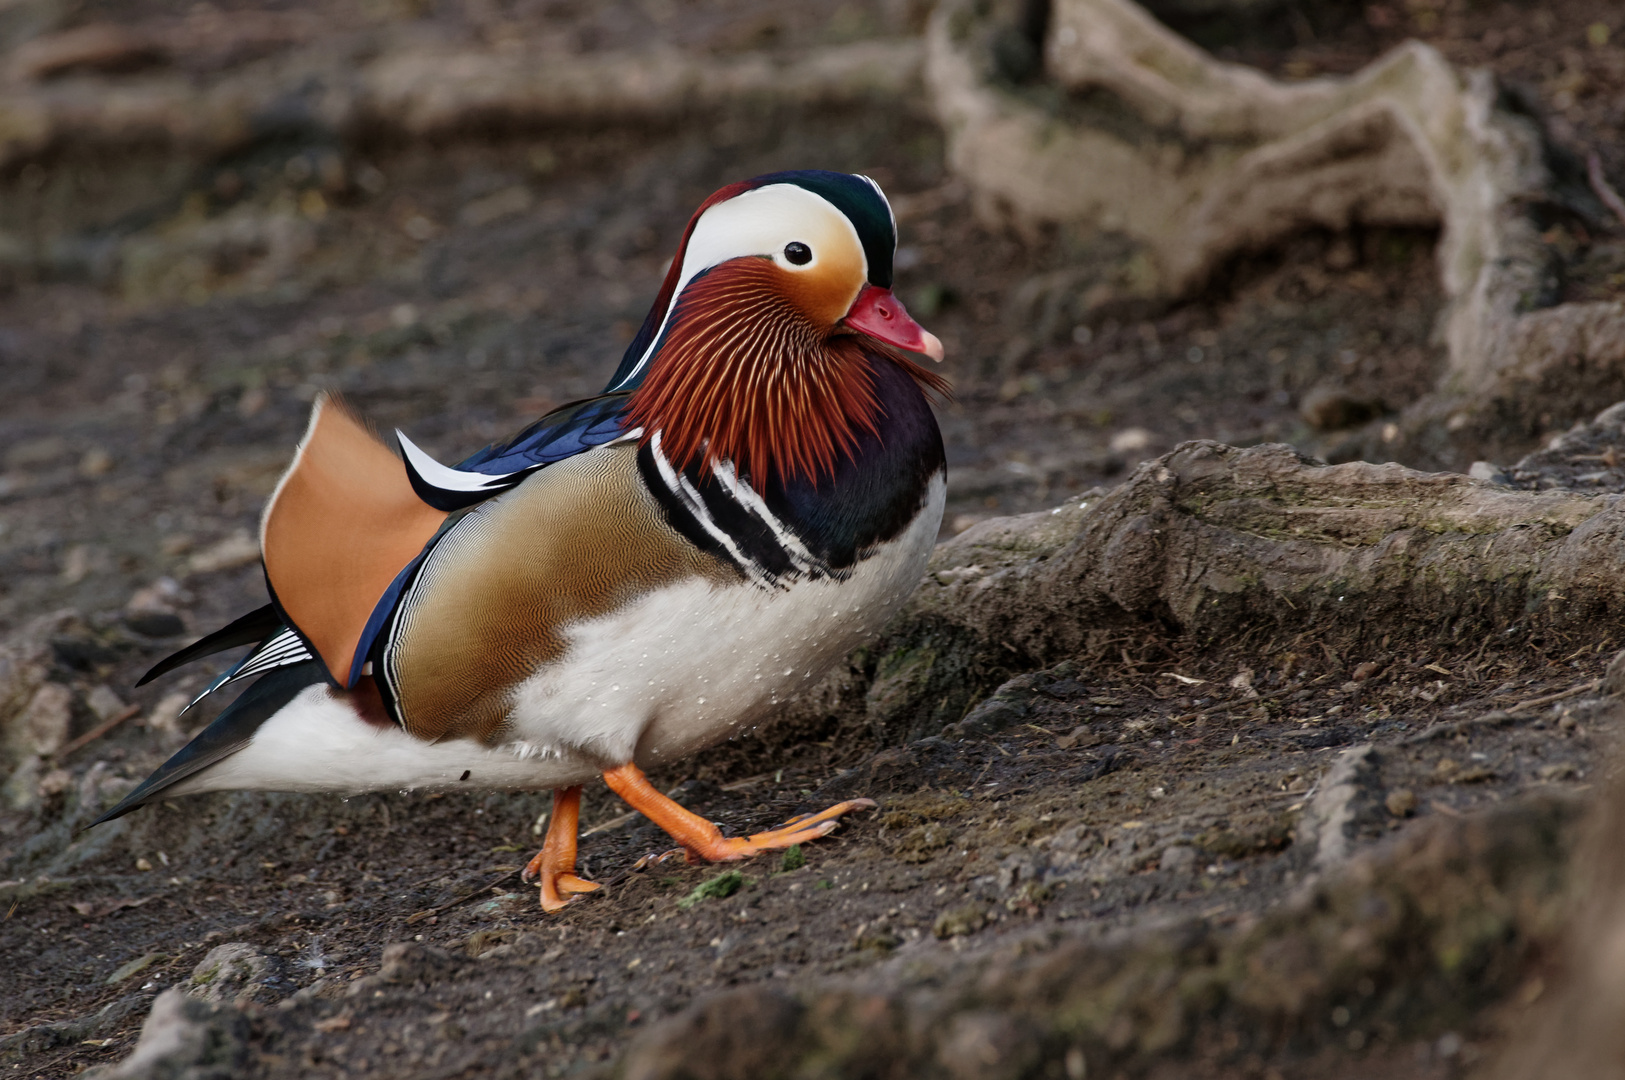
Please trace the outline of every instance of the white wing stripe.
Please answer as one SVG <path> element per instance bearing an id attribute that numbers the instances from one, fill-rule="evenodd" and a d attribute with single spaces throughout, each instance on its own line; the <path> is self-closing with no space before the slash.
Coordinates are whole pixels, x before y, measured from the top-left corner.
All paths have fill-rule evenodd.
<path id="1" fill-rule="evenodd" d="M 510 478 L 530 470 L 522 469 L 504 474 L 488 474 L 451 468 L 440 463 L 419 448 L 400 430 L 396 429 L 396 434 L 406 458 L 421 478 L 434 487 L 447 491 L 466 492 L 487 492 L 499 487 Z"/>

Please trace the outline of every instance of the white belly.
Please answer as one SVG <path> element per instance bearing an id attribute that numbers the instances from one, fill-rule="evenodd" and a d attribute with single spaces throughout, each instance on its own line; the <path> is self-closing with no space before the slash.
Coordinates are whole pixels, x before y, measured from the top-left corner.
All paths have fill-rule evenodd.
<path id="1" fill-rule="evenodd" d="M 906 532 L 857 565 L 846 581 L 800 580 L 784 590 L 715 585 L 699 580 L 652 594 L 608 616 L 574 626 L 567 655 L 518 687 L 511 719 L 516 737 L 540 745 L 582 752 L 612 765 L 635 759 L 642 768 L 668 762 L 756 725 L 777 705 L 814 686 L 832 665 L 880 629 L 916 589 L 935 541 L 945 497 L 945 481 L 933 479 L 924 508 Z"/>
<path id="2" fill-rule="evenodd" d="M 430 743 L 413 737 L 399 727 L 368 724 L 322 683 L 307 688 L 259 727 L 249 745 L 205 770 L 174 785 L 174 795 L 217 790 L 269 790 L 303 792 L 353 792 L 425 788 L 450 789 L 460 786 L 506 789 L 543 789 L 579 784 L 597 775 L 603 766 L 580 756 L 515 745 L 488 746 L 471 738 Z"/>

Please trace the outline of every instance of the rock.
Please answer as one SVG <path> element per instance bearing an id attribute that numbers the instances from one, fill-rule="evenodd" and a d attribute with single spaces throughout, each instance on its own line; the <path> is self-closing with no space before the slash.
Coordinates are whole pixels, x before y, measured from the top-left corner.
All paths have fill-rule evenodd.
<path id="1" fill-rule="evenodd" d="M 463 964 L 460 959 L 440 949 L 411 942 L 398 942 L 386 946 L 382 954 L 380 970 L 376 978 L 382 983 L 411 983 L 430 985 Z"/>
<path id="2" fill-rule="evenodd" d="M 117 776 L 112 765 L 106 761 L 96 761 L 80 780 L 78 787 L 78 802 L 81 812 L 97 813 L 111 806 L 137 785 L 137 780 Z"/>
<path id="3" fill-rule="evenodd" d="M 0 752 L 4 757 L 0 764 L 11 764 L 26 754 L 40 752 L 31 748 L 38 742 L 35 736 L 21 731 L 29 722 L 21 719 L 58 659 L 53 642 L 72 628 L 82 625 L 78 612 L 63 610 L 38 617 L 0 640 Z M 67 736 L 65 730 L 56 745 Z"/>
<path id="4" fill-rule="evenodd" d="M 985 907 L 979 903 L 960 906 L 943 912 L 933 921 L 933 935 L 940 939 L 973 935 L 987 924 L 987 913 Z"/>
<path id="5" fill-rule="evenodd" d="M 1039 841 L 1039 845 L 1048 852 L 1048 863 L 1051 872 L 1060 875 L 1075 875 L 1100 845 L 1100 837 L 1095 829 L 1088 825 L 1073 825 L 1065 827 L 1051 836 Z"/>
<path id="6" fill-rule="evenodd" d="M 1410 816 L 1417 808 L 1419 801 L 1414 792 L 1406 788 L 1397 788 L 1389 792 L 1384 800 L 1384 804 L 1389 814 L 1396 818 L 1405 818 Z"/>
<path id="7" fill-rule="evenodd" d="M 17 49 L 10 61 L 10 75 L 19 82 L 37 82 L 75 71 L 93 71 L 105 73 L 124 73 L 163 61 L 166 57 L 164 43 L 151 34 L 110 23 L 93 23 L 38 38 Z"/>
<path id="8" fill-rule="evenodd" d="M 85 700 L 86 704 L 100 721 L 106 721 L 126 710 L 126 703 L 105 684 L 98 684 L 87 693 Z"/>
<path id="9" fill-rule="evenodd" d="M 1109 441 L 1109 447 L 1112 452 L 1122 454 L 1135 453 L 1146 450 L 1155 440 L 1153 433 L 1143 427 L 1130 427 L 1114 434 Z"/>
<path id="10" fill-rule="evenodd" d="M 193 696 L 182 692 L 172 692 L 159 700 L 148 713 L 146 721 L 149 728 L 157 732 L 172 736 L 181 734 L 180 714 L 190 702 Z"/>
<path id="11" fill-rule="evenodd" d="M 59 683 L 45 682 L 37 688 L 19 718 L 14 722 L 10 734 L 15 747 L 25 753 L 43 755 L 52 754 L 68 740 L 72 719 L 73 694 L 69 687 Z"/>
<path id="12" fill-rule="evenodd" d="M 1022 721 L 1028 714 L 1028 707 L 1014 697 L 996 695 L 981 702 L 957 726 L 959 737 L 985 735 L 1006 729 Z"/>
<path id="13" fill-rule="evenodd" d="M 284 995 L 278 984 L 283 982 L 281 959 L 260 952 L 253 945 L 235 942 L 216 946 L 193 968 L 186 990 L 191 996 L 210 1003 L 240 1006 L 253 1002 L 268 1004 Z"/>
<path id="14" fill-rule="evenodd" d="M 1564 939 L 1540 970 L 1564 973 L 1560 981 L 1548 974 L 1549 986 L 1535 978 L 1533 992 L 1526 986 L 1507 1048 L 1480 1073 L 1488 1080 L 1543 1080 L 1560 1077 L 1585 1077 L 1589 1080 L 1618 1080 L 1625 1075 L 1625 1032 L 1616 1021 L 1625 1007 L 1625 964 L 1625 865 L 1618 848 L 1618 839 L 1625 827 L 1625 790 L 1616 777 L 1586 824 L 1585 834 L 1573 857 L 1576 885 L 1563 912 Z"/>
<path id="15" fill-rule="evenodd" d="M 27 810 L 35 806 L 40 797 L 39 786 L 43 769 L 43 761 L 37 754 L 30 754 L 22 759 L 13 770 L 0 793 L 7 804 L 19 811 Z"/>
<path id="16" fill-rule="evenodd" d="M 192 574 L 210 574 L 247 565 L 258 560 L 260 556 L 258 541 L 245 530 L 239 530 L 191 556 L 186 565 Z"/>
<path id="17" fill-rule="evenodd" d="M 957 738 L 983 736 L 1012 727 L 1024 720 L 1030 711 L 1029 707 L 1038 685 L 1052 681 L 1043 671 L 1018 676 L 1005 682 L 989 697 L 977 705 L 945 734 Z"/>
<path id="18" fill-rule="evenodd" d="M 1188 845 L 1170 845 L 1163 850 L 1159 862 L 1159 870 L 1177 873 L 1188 873 L 1195 869 L 1199 856 L 1197 849 Z"/>
<path id="19" fill-rule="evenodd" d="M 129 1057 L 118 1064 L 84 1072 L 88 1080 L 222 1080 L 241 1073 L 248 1059 L 248 1018 L 233 1008 L 216 1008 L 174 987 L 158 995 L 144 1024 L 137 1045 Z"/>
<path id="20" fill-rule="evenodd" d="M 1379 780 L 1379 757 L 1374 745 L 1364 744 L 1341 751 L 1331 767 L 1321 780 L 1318 791 L 1305 812 L 1299 826 L 1299 837 L 1314 842 L 1314 866 L 1321 871 L 1334 869 L 1347 860 L 1352 850 L 1353 835 L 1362 818 L 1366 817 L 1375 801 L 1375 787 Z"/>
<path id="21" fill-rule="evenodd" d="M 1028 1069 L 1040 1058 L 1042 1052 L 1030 1026 L 1007 1014 L 993 1011 L 976 1011 L 955 1016 L 937 1050 L 937 1062 L 954 1080 L 1010 1080 L 1029 1075 Z"/>
<path id="22" fill-rule="evenodd" d="M 927 647 L 894 652 L 881 659 L 866 694 L 866 710 L 871 727 L 883 736 L 892 735 L 890 741 L 902 741 L 911 726 L 915 704 L 930 685 L 932 671 L 936 658 L 935 650 Z"/>
<path id="23" fill-rule="evenodd" d="M 1472 463 L 1467 472 L 1471 478 L 1484 482 L 1510 486 L 1512 482 L 1512 478 L 1509 472 L 1491 462 L 1479 460 Z"/>
<path id="24" fill-rule="evenodd" d="M 1551 438 L 1546 445 L 1525 455 L 1506 471 L 1503 483 L 1530 490 L 1558 489 L 1616 491 L 1625 486 L 1625 422 L 1625 401 L 1606 408 L 1590 420 L 1574 424 L 1569 430 Z"/>
<path id="25" fill-rule="evenodd" d="M 1617 697 L 1625 694 L 1625 650 L 1621 650 L 1611 659 L 1606 669 L 1603 677 L 1601 690 L 1608 695 Z"/>

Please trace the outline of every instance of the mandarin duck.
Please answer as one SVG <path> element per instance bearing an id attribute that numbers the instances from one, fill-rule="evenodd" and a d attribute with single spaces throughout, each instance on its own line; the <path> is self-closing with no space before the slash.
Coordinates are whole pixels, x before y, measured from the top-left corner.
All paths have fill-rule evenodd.
<path id="1" fill-rule="evenodd" d="M 940 342 L 910 318 L 891 290 L 897 223 L 879 186 L 865 176 L 793 170 L 721 188 L 694 213 L 649 314 L 603 393 L 552 411 L 514 437 L 448 468 L 397 431 L 399 456 L 336 397 L 318 398 L 304 436 L 262 515 L 261 548 L 270 602 L 156 664 L 143 683 L 208 654 L 251 644 L 255 647 L 198 696 L 253 678 L 236 701 L 96 823 L 116 818 L 160 797 L 227 789 L 327 792 L 428 788 L 554 789 L 544 846 L 525 870 L 549 911 L 599 886 L 574 873 L 582 783 L 595 776 L 669 834 L 692 861 L 736 860 L 826 836 L 842 814 L 874 803 L 853 799 L 764 833 L 732 838 L 658 791 L 643 774 L 748 729 L 819 677 L 883 624 L 917 586 L 938 532 L 945 496 L 945 454 L 926 391 L 946 392 L 946 383 L 910 357 L 943 358 Z"/>

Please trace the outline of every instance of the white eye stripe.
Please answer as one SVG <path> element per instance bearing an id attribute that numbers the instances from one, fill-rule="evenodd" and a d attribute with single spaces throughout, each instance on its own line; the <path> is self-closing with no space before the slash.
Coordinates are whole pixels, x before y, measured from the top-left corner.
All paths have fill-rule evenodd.
<path id="1" fill-rule="evenodd" d="M 681 272 L 673 294 L 673 302 L 699 273 L 734 258 L 767 255 L 779 266 L 802 272 L 818 265 L 820 248 L 849 243 L 860 261 L 862 275 L 867 280 L 868 264 L 861 240 L 851 221 L 829 200 L 796 185 L 781 183 L 758 188 L 708 208 L 696 223 L 683 256 Z M 669 306 L 650 344 L 633 369 L 612 390 L 621 389 L 634 381 L 642 372 L 664 335 L 672 311 Z M 784 248 L 791 242 L 801 242 L 811 249 L 815 257 L 805 265 L 792 264 L 784 257 Z"/>

